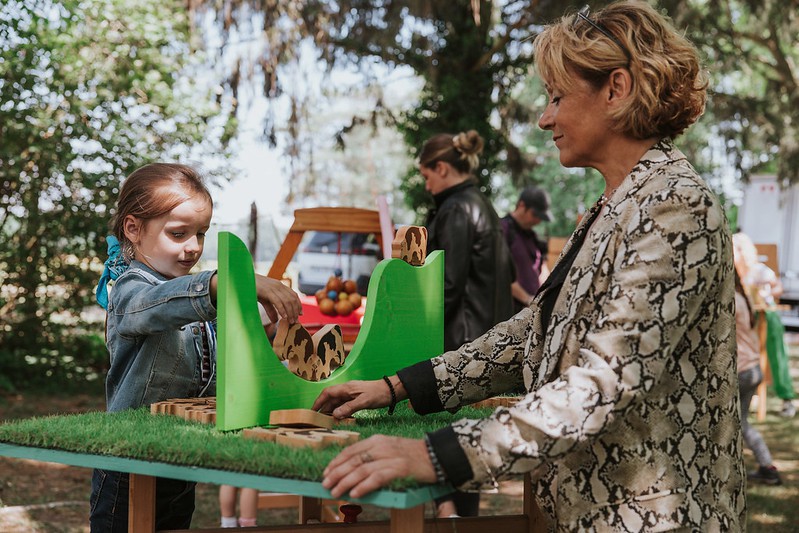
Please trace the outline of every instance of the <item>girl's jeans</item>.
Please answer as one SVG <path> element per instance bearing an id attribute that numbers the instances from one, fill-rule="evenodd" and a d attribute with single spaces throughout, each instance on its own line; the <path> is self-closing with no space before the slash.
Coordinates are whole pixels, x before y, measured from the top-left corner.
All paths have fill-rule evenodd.
<path id="1" fill-rule="evenodd" d="M 92 533 L 126 533 L 128 528 L 129 474 L 125 473 L 95 469 L 92 476 L 92 489 L 90 501 L 90 527 Z M 186 529 L 190 527 L 195 504 L 195 483 L 186 481 L 162 478 L 156 478 L 156 530 L 169 529 Z"/>
<path id="2" fill-rule="evenodd" d="M 753 453 L 757 462 L 761 466 L 770 466 L 772 463 L 772 458 L 769 450 L 759 431 L 749 424 L 748 415 L 749 410 L 752 399 L 757 389 L 763 378 L 762 372 L 759 366 L 755 366 L 738 374 L 741 406 L 741 422 L 744 441 Z"/>

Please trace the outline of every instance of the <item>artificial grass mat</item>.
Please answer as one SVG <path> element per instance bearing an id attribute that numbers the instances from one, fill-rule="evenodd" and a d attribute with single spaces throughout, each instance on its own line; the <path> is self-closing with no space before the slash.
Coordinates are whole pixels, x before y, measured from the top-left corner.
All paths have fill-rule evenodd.
<path id="1" fill-rule="evenodd" d="M 96 412 L 74 415 L 57 415 L 26 419 L 0 424 L 0 442 L 25 446 L 159 462 L 309 481 L 321 481 L 324 468 L 343 447 L 334 445 L 323 449 L 294 448 L 271 442 L 241 437 L 241 431 L 221 432 L 211 425 L 188 421 L 172 415 L 152 415 L 147 407 L 114 413 Z M 386 409 L 362 411 L 356 414 L 356 425 L 337 425 L 334 429 L 356 430 L 363 440 L 376 433 L 420 439 L 425 433 L 445 426 L 460 418 L 482 418 L 491 413 L 493 409 L 465 407 L 455 414 L 443 413 L 419 416 L 403 402 L 397 406 L 394 416 L 388 416 Z M 394 491 L 417 487 L 418 483 L 407 479 L 397 481 L 390 486 Z"/>

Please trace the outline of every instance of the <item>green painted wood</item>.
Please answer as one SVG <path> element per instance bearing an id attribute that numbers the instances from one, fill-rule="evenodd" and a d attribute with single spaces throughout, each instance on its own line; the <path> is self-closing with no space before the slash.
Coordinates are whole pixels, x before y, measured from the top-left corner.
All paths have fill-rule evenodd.
<path id="1" fill-rule="evenodd" d="M 396 373 L 399 369 L 440 354 L 443 350 L 443 311 L 444 257 L 442 251 L 435 251 L 428 255 L 424 266 L 414 267 L 398 259 L 381 260 L 373 272 L 367 292 L 367 305 L 361 330 L 345 363 L 328 378 L 319 382 L 307 381 L 293 374 L 279 361 L 265 335 L 257 308 L 252 258 L 241 239 L 228 232 L 220 232 L 219 237 L 218 304 L 217 402 L 217 429 L 228 430 L 268 424 L 270 411 L 280 409 L 309 408 L 324 387 L 352 380 L 369 380 Z"/>
<path id="2" fill-rule="evenodd" d="M 226 484 L 241 487 L 247 487 L 270 492 L 285 492 L 302 496 L 332 499 L 330 493 L 317 482 L 286 479 L 253 474 L 171 464 L 110 456 L 70 452 L 50 449 L 0 443 L 0 456 L 50 462 L 80 467 L 105 469 L 115 471 L 215 484 Z M 357 503 L 371 504 L 383 507 L 404 509 L 414 507 L 451 492 L 452 488 L 448 485 L 430 485 L 401 492 L 385 490 L 377 491 L 361 499 L 347 499 Z"/>

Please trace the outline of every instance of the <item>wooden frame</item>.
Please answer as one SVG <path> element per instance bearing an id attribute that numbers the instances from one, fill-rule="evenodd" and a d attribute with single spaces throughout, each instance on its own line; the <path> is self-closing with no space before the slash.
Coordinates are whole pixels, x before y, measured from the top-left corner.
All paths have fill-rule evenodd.
<path id="1" fill-rule="evenodd" d="M 297 250 L 306 231 L 320 231 L 354 233 L 374 233 L 382 250 L 384 250 L 380 216 L 378 211 L 355 208 L 339 207 L 319 207 L 315 208 L 299 209 L 294 212 L 295 219 L 277 254 L 267 275 L 272 278 L 282 279 L 287 267 Z"/>
<path id="2" fill-rule="evenodd" d="M 392 375 L 399 369 L 440 354 L 443 350 L 443 315 L 444 257 L 441 251 L 430 253 L 424 266 L 414 267 L 398 259 L 385 259 L 379 263 L 372 274 L 367 295 L 367 306 L 360 331 L 345 362 L 329 378 L 316 382 L 307 381 L 290 372 L 278 359 L 266 337 L 256 303 L 254 274 L 251 257 L 243 242 L 231 233 L 219 233 L 217 381 L 217 429 L 230 430 L 268 424 L 271 410 L 309 408 L 324 387 L 352 380 L 380 379 L 384 375 Z"/>

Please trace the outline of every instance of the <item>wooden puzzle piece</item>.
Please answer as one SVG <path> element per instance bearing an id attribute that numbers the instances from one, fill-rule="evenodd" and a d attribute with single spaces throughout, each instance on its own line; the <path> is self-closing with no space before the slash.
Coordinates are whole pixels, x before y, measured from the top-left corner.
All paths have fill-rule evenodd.
<path id="1" fill-rule="evenodd" d="M 275 410 L 270 413 L 269 422 L 270 425 L 293 427 L 309 427 L 332 428 L 335 422 L 334 417 L 309 409 L 288 409 L 286 410 Z"/>
<path id="2" fill-rule="evenodd" d="M 472 404 L 469 406 L 476 408 L 490 408 L 495 409 L 499 407 L 513 407 L 521 399 L 520 397 L 506 396 L 495 396 Z"/>
<path id="3" fill-rule="evenodd" d="M 313 353 L 313 341 L 310 334 L 301 323 L 290 324 L 285 320 L 278 321 L 276 334 L 272 346 L 273 350 L 280 360 L 285 361 L 295 358 L 300 361 L 308 361 Z"/>
<path id="4" fill-rule="evenodd" d="M 313 382 L 329 377 L 332 372 L 343 364 L 345 358 L 345 354 L 343 338 L 341 327 L 336 324 L 326 324 L 315 333 L 312 337 L 315 354 L 319 360 L 317 372 L 312 378 Z"/>
<path id="5" fill-rule="evenodd" d="M 187 398 L 171 399 L 164 401 L 151 404 L 150 408 L 151 414 L 170 414 L 184 419 L 203 423 L 212 424 L 216 423 L 216 397 L 203 397 L 201 398 Z"/>
<path id="6" fill-rule="evenodd" d="M 403 226 L 398 229 L 392 245 L 392 257 L 400 259 L 413 266 L 421 266 L 425 263 L 427 252 L 427 242 L 428 236 L 427 229 L 422 226 Z"/>
<path id="7" fill-rule="evenodd" d="M 360 434 L 353 431 L 311 427 L 307 428 L 292 428 L 288 427 L 266 428 L 247 428 L 242 431 L 242 437 L 263 440 L 293 447 L 308 447 L 318 449 L 333 445 L 345 446 L 357 442 L 360 438 Z"/>

